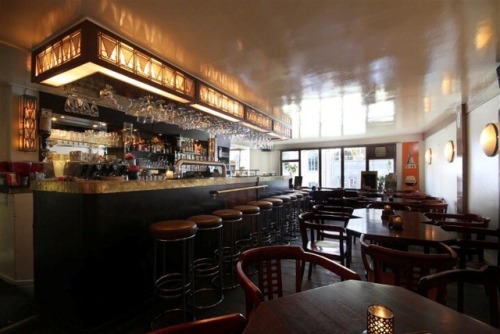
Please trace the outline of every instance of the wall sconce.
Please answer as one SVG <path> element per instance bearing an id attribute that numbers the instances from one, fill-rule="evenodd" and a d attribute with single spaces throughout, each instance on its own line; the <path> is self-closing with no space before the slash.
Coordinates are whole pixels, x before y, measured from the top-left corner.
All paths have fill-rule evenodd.
<path id="1" fill-rule="evenodd" d="M 444 150 L 444 154 L 445 158 L 449 163 L 453 162 L 455 153 L 454 150 L 454 144 L 452 140 L 449 140 L 445 145 Z"/>
<path id="2" fill-rule="evenodd" d="M 36 118 L 37 98 L 33 96 L 23 95 L 21 98 L 19 114 L 19 150 L 24 151 L 31 152 L 36 151 L 37 147 L 36 142 Z"/>
<path id="3" fill-rule="evenodd" d="M 367 310 L 367 330 L 363 333 L 372 334 L 394 334 L 394 313 L 388 308 L 384 306 L 380 305 L 370 305 Z"/>
<path id="4" fill-rule="evenodd" d="M 488 123 L 483 129 L 480 136 L 480 145 L 484 153 L 489 157 L 495 156 L 498 152 L 498 128 L 497 124 L 493 123 Z"/>
<path id="5" fill-rule="evenodd" d="M 432 161 L 432 149 L 430 148 L 428 148 L 425 153 L 425 160 L 428 165 L 431 165 Z"/>

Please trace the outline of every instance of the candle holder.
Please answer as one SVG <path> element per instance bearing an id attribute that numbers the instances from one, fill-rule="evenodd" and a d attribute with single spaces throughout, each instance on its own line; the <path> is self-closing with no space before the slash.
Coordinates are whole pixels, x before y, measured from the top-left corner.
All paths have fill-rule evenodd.
<path id="1" fill-rule="evenodd" d="M 401 230 L 403 229 L 403 225 L 402 218 L 400 215 L 391 215 L 389 218 L 389 228 L 396 230 Z"/>
<path id="2" fill-rule="evenodd" d="M 382 220 L 389 219 L 390 215 L 393 215 L 394 213 L 391 206 L 389 205 L 385 205 L 382 212 L 381 218 Z"/>
<path id="3" fill-rule="evenodd" d="M 367 310 L 367 330 L 362 333 L 369 334 L 394 334 L 394 314 L 391 309 L 381 305 L 370 305 Z"/>

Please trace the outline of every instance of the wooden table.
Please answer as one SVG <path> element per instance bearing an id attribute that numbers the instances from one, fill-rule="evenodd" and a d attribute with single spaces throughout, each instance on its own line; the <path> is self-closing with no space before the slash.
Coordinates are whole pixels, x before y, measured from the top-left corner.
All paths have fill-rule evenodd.
<path id="1" fill-rule="evenodd" d="M 430 220 L 420 212 L 402 211 L 397 211 L 393 214 L 401 215 L 404 227 L 403 230 L 393 230 L 388 227 L 388 220 L 381 220 L 382 209 L 369 209 L 364 208 L 360 209 L 355 209 L 353 213 L 354 217 L 350 219 L 346 229 L 348 235 L 359 238 L 362 234 L 373 235 L 390 240 L 398 239 L 398 241 L 411 243 L 414 244 L 432 242 L 445 242 L 450 243 L 456 241 L 456 235 L 445 231 L 438 226 L 423 223 Z M 352 238 L 347 238 L 347 245 L 350 255 L 352 246 Z M 350 265 L 351 259 L 347 259 L 347 265 Z"/>
<path id="2" fill-rule="evenodd" d="M 388 224 L 388 220 L 381 220 L 382 209 L 355 209 L 353 213 L 354 218 L 351 218 L 347 226 L 347 233 L 354 236 L 358 237 L 362 234 L 376 235 L 383 238 L 392 239 L 396 238 L 403 241 L 415 242 L 422 241 L 453 242 L 457 237 L 452 233 L 446 232 L 438 226 L 423 223 L 430 220 L 421 212 L 403 211 L 395 211 L 394 214 L 402 216 L 403 226 L 403 230 L 397 230 L 389 229 Z"/>
<path id="3" fill-rule="evenodd" d="M 379 284 L 361 281 L 345 281 L 338 283 L 264 302 L 260 304 L 251 318 L 244 332 L 245 334 L 316 333 L 353 333 L 360 334 L 366 329 L 367 307 L 372 304 L 381 304 L 393 310 L 395 318 L 395 333 L 421 332 L 426 331 L 433 334 L 440 333 L 498 333 L 498 329 L 455 311 L 447 307 L 400 287 Z"/>

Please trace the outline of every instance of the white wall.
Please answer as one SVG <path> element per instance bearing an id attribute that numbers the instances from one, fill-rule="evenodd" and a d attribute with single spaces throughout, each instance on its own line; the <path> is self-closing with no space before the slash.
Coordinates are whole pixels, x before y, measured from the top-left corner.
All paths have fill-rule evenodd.
<path id="1" fill-rule="evenodd" d="M 456 158 L 452 163 L 447 162 L 444 156 L 444 147 L 448 140 L 453 140 L 456 147 L 456 142 L 457 134 L 455 120 L 425 139 L 425 144 L 422 151 L 422 156 L 427 148 L 431 148 L 432 152 L 432 161 L 430 165 L 426 164 L 424 159 L 421 165 L 425 166 L 425 188 L 424 192 L 431 195 L 444 198 L 448 204 L 448 213 L 457 213 L 457 168 L 460 168 L 459 163 Z"/>
<path id="2" fill-rule="evenodd" d="M 500 156 L 488 157 L 484 154 L 480 147 L 479 142 L 480 134 L 485 125 L 490 122 L 499 122 L 498 115 L 500 104 L 500 97 L 497 96 L 468 114 L 469 126 L 469 130 L 468 134 L 470 147 L 469 154 L 470 157 L 468 167 L 470 174 L 467 184 L 469 189 L 469 204 L 468 211 L 482 214 L 491 218 L 491 227 L 498 227 L 499 207 L 499 162 Z"/>

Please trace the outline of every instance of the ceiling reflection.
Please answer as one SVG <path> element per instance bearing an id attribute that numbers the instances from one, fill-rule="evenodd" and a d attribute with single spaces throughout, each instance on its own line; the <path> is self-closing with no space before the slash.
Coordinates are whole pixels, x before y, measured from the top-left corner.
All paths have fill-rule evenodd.
<path id="1" fill-rule="evenodd" d="M 271 115 L 281 110 L 293 118 L 293 135 L 299 139 L 322 137 L 326 139 L 373 138 L 387 135 L 418 134 L 428 131 L 437 123 L 454 115 L 456 110 L 498 84 L 495 70 L 499 63 L 500 3 L 496 0 L 408 0 L 403 3 L 399 0 L 272 0 L 141 0 L 56 0 L 50 1 L 18 0 L 0 2 L 0 42 L 30 51 L 52 36 L 83 19 L 88 18 L 241 101 Z"/>

